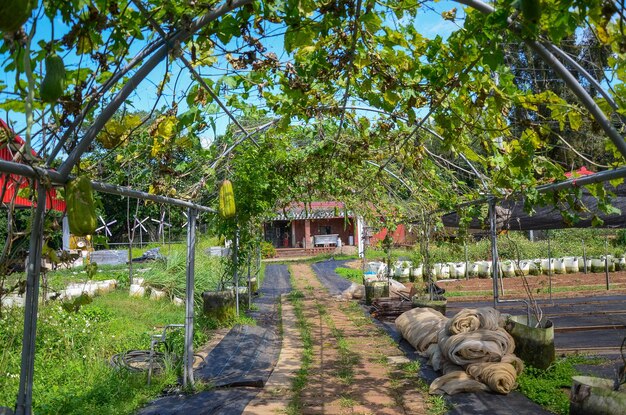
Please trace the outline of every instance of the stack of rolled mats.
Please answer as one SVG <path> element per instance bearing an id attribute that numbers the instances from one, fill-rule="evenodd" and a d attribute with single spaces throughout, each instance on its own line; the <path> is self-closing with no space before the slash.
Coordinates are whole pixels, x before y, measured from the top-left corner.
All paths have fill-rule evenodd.
<path id="1" fill-rule="evenodd" d="M 498 310 L 490 307 L 472 309 L 463 309 L 452 318 L 448 318 L 436 310 L 429 308 L 414 308 L 397 317 L 395 323 L 402 335 L 421 355 L 426 357 L 434 369 L 444 374 L 432 382 L 429 390 L 430 394 L 453 394 L 461 392 L 492 391 L 503 394 L 509 394 L 517 385 L 517 376 L 523 371 L 523 361 L 513 354 L 515 347 L 514 339 L 503 328 L 505 320 Z"/>

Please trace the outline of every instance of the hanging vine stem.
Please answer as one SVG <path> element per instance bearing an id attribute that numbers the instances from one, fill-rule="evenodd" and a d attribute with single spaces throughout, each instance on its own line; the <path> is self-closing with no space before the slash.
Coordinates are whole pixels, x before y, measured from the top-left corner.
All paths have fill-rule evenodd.
<path id="1" fill-rule="evenodd" d="M 343 110 L 341 114 L 335 140 L 336 142 L 339 138 L 342 130 L 343 124 L 345 117 L 345 109 L 350 93 L 350 89 L 351 79 L 353 67 L 353 63 L 358 36 L 358 32 L 359 20 L 361 9 L 361 0 L 357 0 L 357 3 L 355 7 L 354 28 L 352 35 L 352 44 L 350 50 L 350 55 L 349 60 L 347 65 L 346 82 L 346 88 L 342 102 L 342 106 Z M 334 148 L 333 153 L 334 155 Z"/>
<path id="2" fill-rule="evenodd" d="M 344 108 L 348 110 L 365 111 L 373 112 L 397 118 L 406 122 L 409 120 L 406 117 L 375 108 L 359 106 L 345 106 Z M 463 153 L 458 153 L 459 157 L 469 165 L 473 173 L 478 177 L 482 184 L 484 189 L 487 191 L 488 187 L 485 181 L 486 177 L 477 170 L 473 163 L 469 161 Z M 445 140 L 442 136 L 430 128 L 424 125 L 421 125 L 420 128 L 437 138 L 444 143 Z M 332 109 L 337 107 L 326 106 L 322 108 Z M 381 165 L 376 165 L 379 167 Z"/>
<path id="3" fill-rule="evenodd" d="M 405 138 L 400 144 L 398 150 L 402 149 L 430 117 L 449 95 L 459 84 L 462 75 L 468 74 L 482 58 L 482 54 L 481 54 L 466 67 L 446 89 L 439 100 L 435 104 L 431 106 L 428 112 L 417 124 L 414 128 Z M 395 159 L 396 155 L 394 152 L 390 157 L 382 166 L 384 168 L 392 161 Z"/>

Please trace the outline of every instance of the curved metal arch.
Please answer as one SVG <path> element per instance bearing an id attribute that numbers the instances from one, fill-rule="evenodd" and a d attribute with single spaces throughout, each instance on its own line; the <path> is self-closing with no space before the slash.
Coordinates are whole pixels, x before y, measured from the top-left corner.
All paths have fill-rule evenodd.
<path id="1" fill-rule="evenodd" d="M 367 107 L 359 106 L 344 106 L 343 109 L 347 110 L 366 111 L 373 112 L 397 118 L 406 122 L 408 122 L 408 118 L 395 114 L 376 108 Z M 458 153 L 459 157 L 461 157 L 470 167 L 472 171 L 478 178 L 486 191 L 488 187 L 485 181 L 486 176 L 479 172 L 477 168 L 473 164 L 463 153 Z M 439 134 L 425 125 L 421 125 L 420 128 L 425 131 L 442 141 L 445 141 L 443 137 Z M 328 108 L 335 108 L 333 107 L 325 107 Z"/>
<path id="2" fill-rule="evenodd" d="M 156 50 L 168 41 L 165 39 L 160 39 L 151 43 L 144 48 L 131 60 L 121 69 L 114 73 L 109 80 L 101 86 L 97 96 L 93 97 L 82 110 L 80 114 L 74 119 L 68 128 L 61 137 L 56 145 L 51 152 L 46 162 L 46 167 L 49 167 L 63 147 L 68 138 L 75 132 L 76 128 L 81 124 L 88 113 L 96 104 L 99 99 L 107 92 L 125 75 L 129 72 L 142 61 L 149 56 Z"/>
<path id="3" fill-rule="evenodd" d="M 523 39 L 526 44 L 533 50 L 542 57 L 545 62 L 552 67 L 557 74 L 577 97 L 602 128 L 610 139 L 620 152 L 626 159 L 626 142 L 621 134 L 617 131 L 601 109 L 573 75 L 543 44 L 535 40 Z M 454 0 L 457 2 L 473 8 L 485 14 L 493 13 L 496 9 L 480 0 Z M 509 18 L 511 30 L 515 31 L 514 22 Z"/>
<path id="4" fill-rule="evenodd" d="M 210 11 L 203 16 L 197 19 L 191 26 L 189 30 L 182 30 L 173 36 L 149 58 L 125 84 L 107 106 L 101 112 L 65 161 L 63 162 L 58 171 L 63 178 L 67 179 L 73 167 L 77 163 L 84 152 L 88 149 L 96 135 L 104 126 L 122 104 L 156 66 L 163 61 L 168 54 L 170 50 L 169 44 L 185 41 L 200 29 L 228 12 L 246 5 L 253 2 L 250 0 L 229 0 L 219 7 Z"/>

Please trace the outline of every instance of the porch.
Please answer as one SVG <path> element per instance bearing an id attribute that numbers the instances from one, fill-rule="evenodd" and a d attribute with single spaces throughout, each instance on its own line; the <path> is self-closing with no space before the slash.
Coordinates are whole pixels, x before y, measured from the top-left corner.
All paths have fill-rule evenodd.
<path id="1" fill-rule="evenodd" d="M 326 247 L 298 248 L 276 248 L 276 257 L 273 259 L 285 259 L 290 258 L 311 257 L 324 254 L 344 254 L 348 255 L 357 253 L 357 246 L 344 246 L 340 247 L 330 246 Z"/>

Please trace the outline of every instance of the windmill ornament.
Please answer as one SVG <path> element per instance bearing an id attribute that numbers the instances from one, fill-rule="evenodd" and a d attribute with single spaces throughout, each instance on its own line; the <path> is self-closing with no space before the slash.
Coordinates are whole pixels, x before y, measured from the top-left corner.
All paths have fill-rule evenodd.
<path id="1" fill-rule="evenodd" d="M 145 217 L 143 220 L 139 220 L 138 216 L 134 216 L 134 223 L 135 223 L 132 229 L 133 235 L 135 231 L 135 230 L 139 229 L 140 241 L 140 246 L 143 246 L 143 232 L 149 233 L 143 223 L 150 219 L 149 217 Z"/>
<path id="2" fill-rule="evenodd" d="M 164 241 L 164 233 L 165 227 L 169 227 L 173 226 L 169 223 L 165 221 L 165 211 L 163 210 L 160 215 L 160 219 L 149 219 L 152 221 L 158 224 L 158 232 L 159 238 L 163 238 Z"/>
<path id="3" fill-rule="evenodd" d="M 98 216 L 99 219 L 102 224 L 103 225 L 99 227 L 94 230 L 98 233 L 104 230 L 105 237 L 111 237 L 112 233 L 109 227 L 114 224 L 117 223 L 117 219 L 110 222 L 107 222 L 102 216 Z"/>

